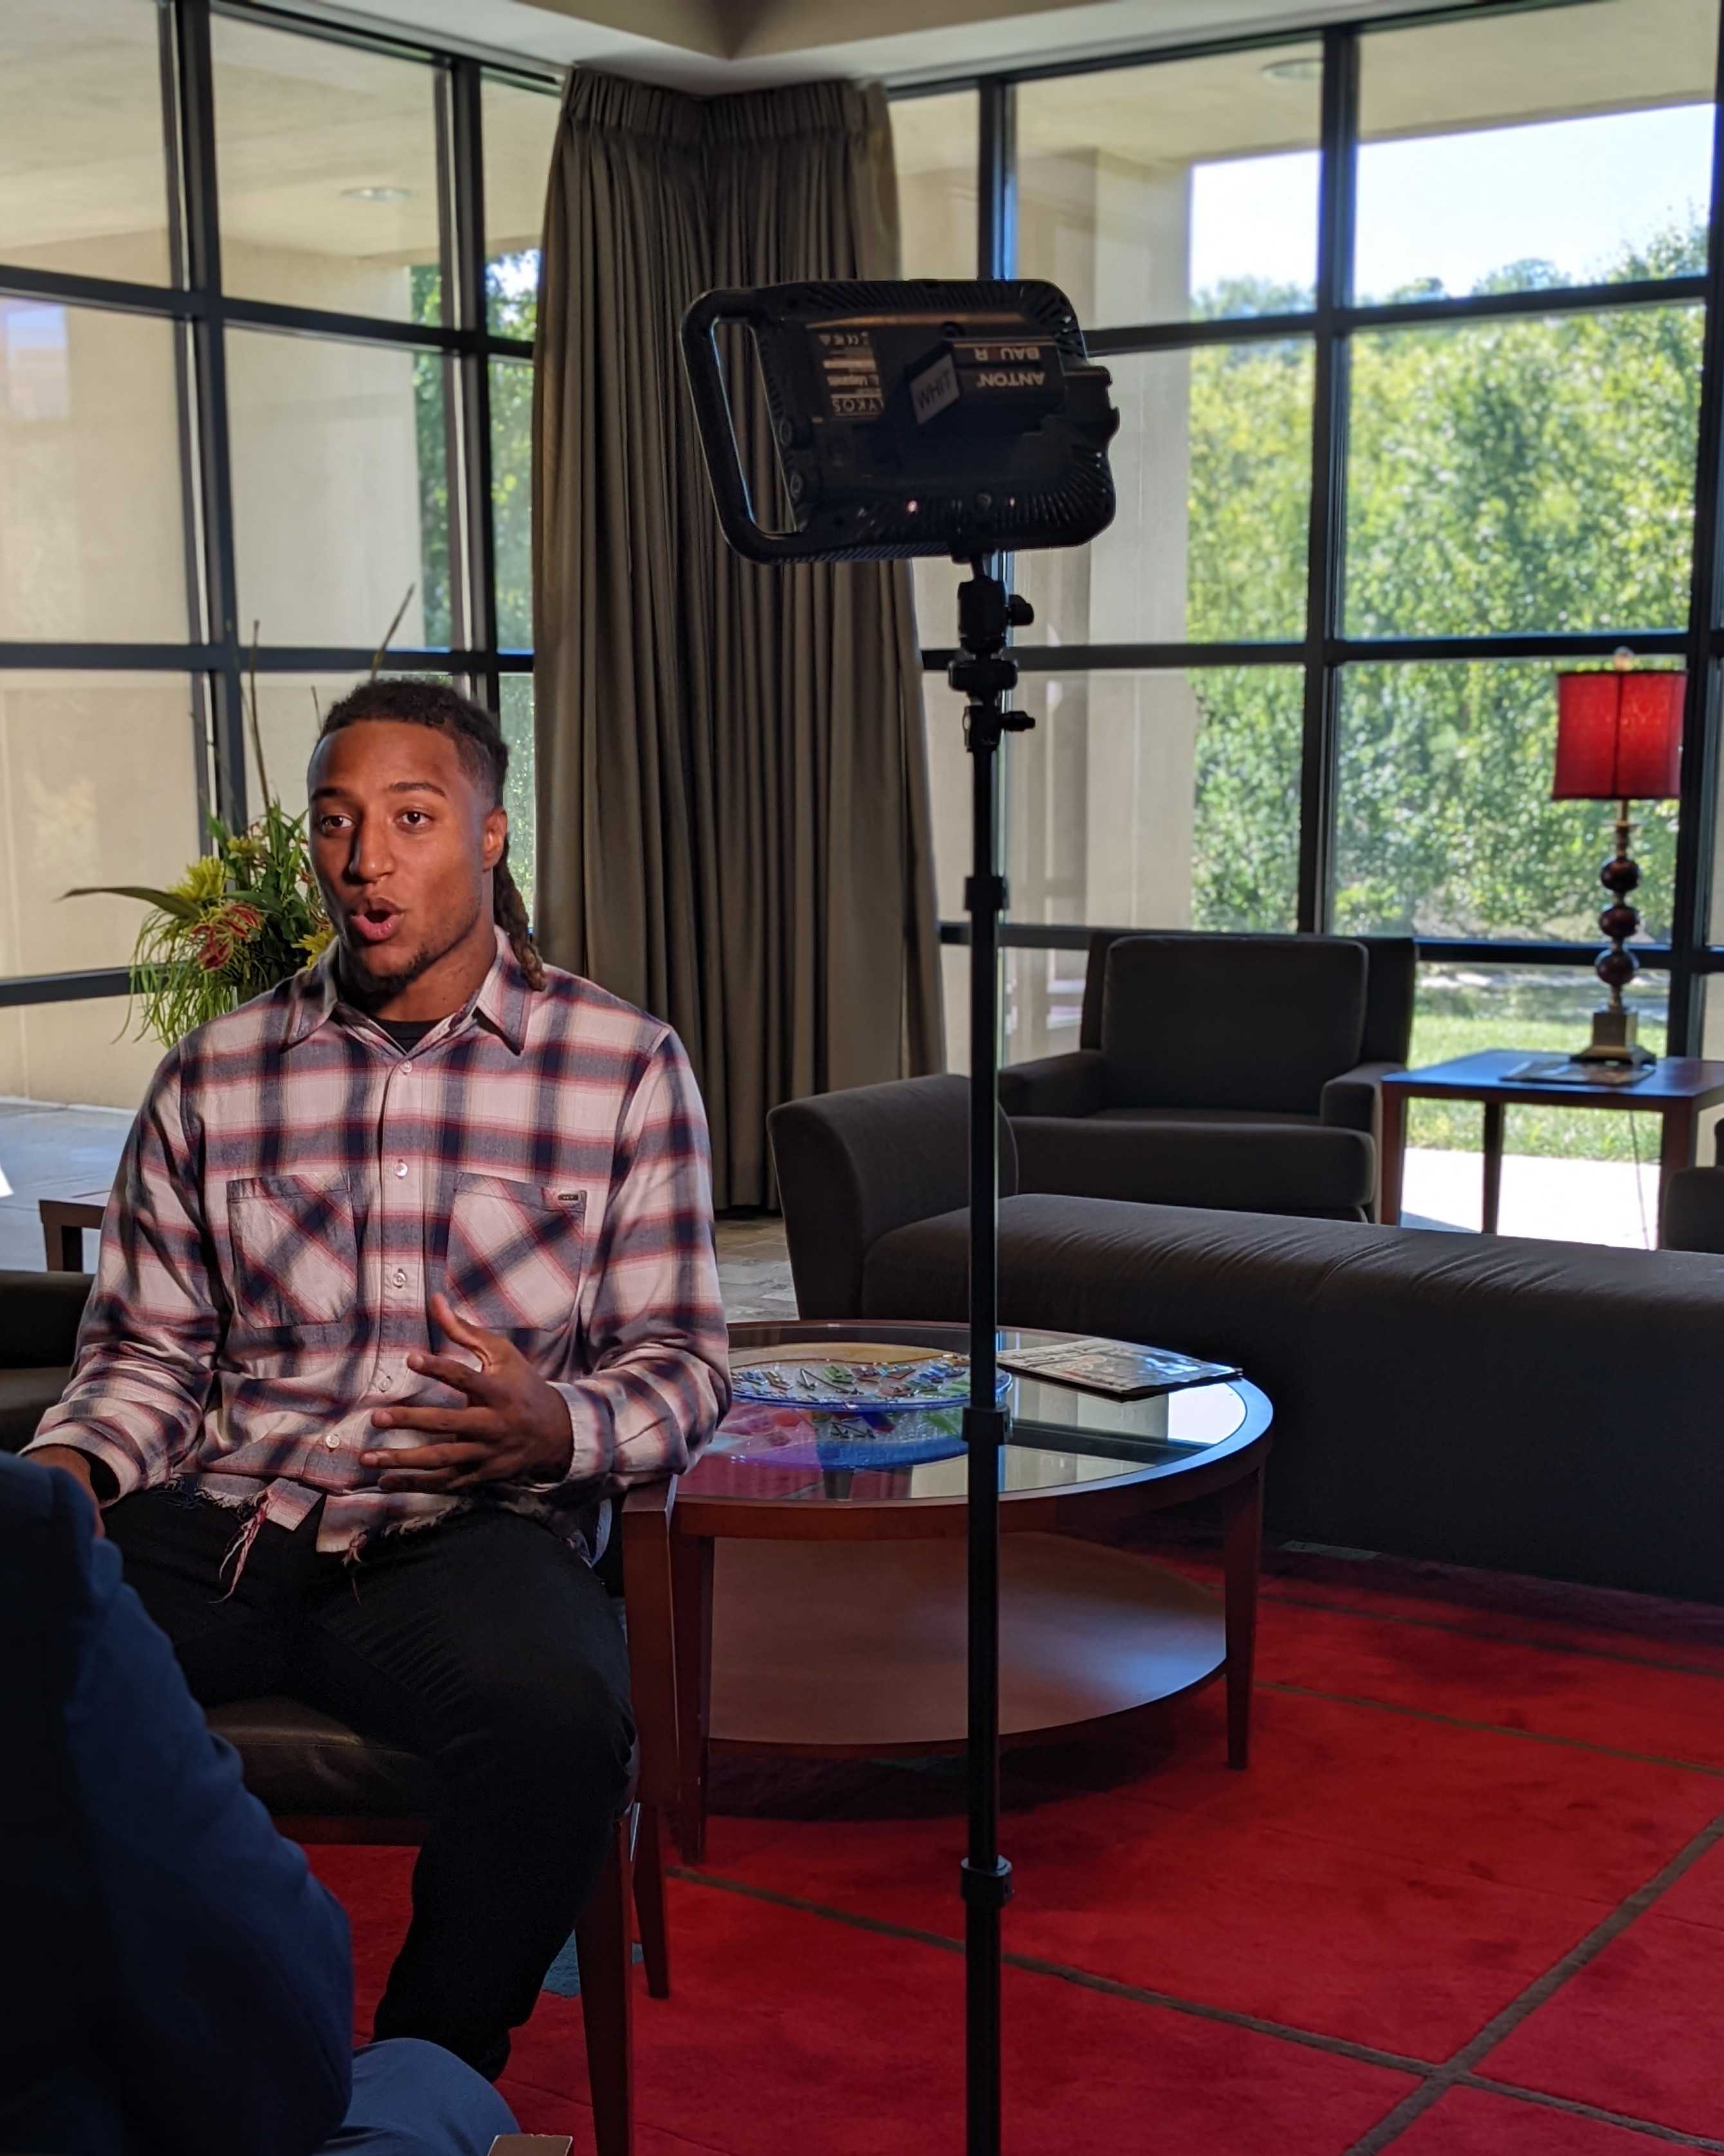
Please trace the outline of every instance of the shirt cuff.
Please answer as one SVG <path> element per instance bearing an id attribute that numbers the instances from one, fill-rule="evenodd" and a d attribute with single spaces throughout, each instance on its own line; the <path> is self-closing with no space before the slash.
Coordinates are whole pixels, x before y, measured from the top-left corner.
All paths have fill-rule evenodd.
<path id="1" fill-rule="evenodd" d="M 105 1505 L 132 1493 L 142 1486 L 142 1473 L 127 1450 L 83 1428 L 74 1426 L 63 1434 L 59 1430 L 42 1430 L 21 1449 L 19 1456 L 27 1457 L 38 1450 L 53 1447 L 81 1453 L 102 1471 L 96 1492 L 100 1502 Z"/>
<path id="2" fill-rule="evenodd" d="M 532 1492 L 548 1493 L 571 1485 L 598 1481 L 607 1471 L 607 1453 L 593 1432 L 590 1400 L 584 1397 L 585 1389 L 582 1383 L 551 1381 L 552 1387 L 563 1400 L 568 1413 L 572 1440 L 569 1464 L 564 1473 L 557 1477 L 524 1483 L 521 1486 Z"/>

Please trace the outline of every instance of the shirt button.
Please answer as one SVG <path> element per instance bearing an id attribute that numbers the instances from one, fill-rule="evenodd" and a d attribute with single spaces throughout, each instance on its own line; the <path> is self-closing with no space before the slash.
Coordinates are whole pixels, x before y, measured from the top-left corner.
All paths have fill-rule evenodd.
<path id="1" fill-rule="evenodd" d="M 400 1070 L 403 1075 L 409 1073 L 413 1070 L 413 1065 L 410 1060 L 404 1060 L 400 1065 Z"/>
<path id="2" fill-rule="evenodd" d="M 337 1434 L 332 1432 L 326 1435 L 324 1441 L 327 1449 L 333 1450 L 339 1449 L 339 1438 Z"/>
<path id="3" fill-rule="evenodd" d="M 393 1284 L 398 1287 L 403 1287 L 407 1285 L 408 1275 L 404 1270 L 398 1269 L 393 1275 Z"/>
<path id="4" fill-rule="evenodd" d="M 393 1380 L 390 1375 L 386 1373 L 380 1375 L 377 1380 L 378 1389 L 387 1391 L 392 1388 Z"/>
<path id="5" fill-rule="evenodd" d="M 408 1165 L 405 1160 L 397 1160 L 394 1171 L 397 1177 L 403 1178 L 408 1174 Z"/>

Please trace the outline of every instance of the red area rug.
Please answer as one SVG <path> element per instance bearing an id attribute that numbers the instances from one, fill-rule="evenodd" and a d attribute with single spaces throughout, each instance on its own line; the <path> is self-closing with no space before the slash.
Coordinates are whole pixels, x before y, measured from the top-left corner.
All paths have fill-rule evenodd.
<path id="1" fill-rule="evenodd" d="M 1007 2148 L 1205 2156 L 1630 2156 L 1662 2145 L 1724 2151 L 1724 2090 L 1717 2068 L 1724 1925 L 1724 1613 L 1420 1568 L 1282 1553 L 1265 1578 L 1252 1768 L 1226 1769 L 1219 1694 L 1213 1690 L 1126 1737 L 1011 1758 L 1003 1839 L 1018 1887 L 1006 1918 Z M 706 1863 L 672 1885 L 673 1998 L 637 2008 L 642 2156 L 880 2156 L 962 2148 L 962 1768 L 945 1762 L 912 1766 L 719 1766 Z M 502 2084 L 525 2129 L 591 2138 L 578 2001 L 545 1993 Z M 363 2028 L 405 1924 L 410 1852 L 332 1847 L 311 1854 L 352 1917 Z M 1173 1561 L 1204 1577 L 1208 1559 L 1187 1550 Z"/>

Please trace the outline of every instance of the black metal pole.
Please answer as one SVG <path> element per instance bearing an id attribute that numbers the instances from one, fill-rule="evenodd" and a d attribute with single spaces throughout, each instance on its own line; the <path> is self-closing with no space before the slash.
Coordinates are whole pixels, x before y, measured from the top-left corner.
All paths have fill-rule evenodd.
<path id="1" fill-rule="evenodd" d="M 1000 1459 L 1006 1425 L 997 1400 L 998 1125 L 997 1099 L 999 926 L 1008 893 L 998 866 L 997 761 L 1002 735 L 1031 723 L 1004 703 L 1018 670 L 1004 651 L 1008 626 L 1029 620 L 1030 610 L 977 559 L 959 593 L 961 654 L 947 671 L 951 685 L 966 695 L 966 743 L 972 759 L 972 866 L 965 896 L 971 921 L 971 1065 L 969 1255 L 970 1400 L 962 1421 L 967 1452 L 968 1603 L 968 1850 L 961 1876 L 966 1911 L 967 2156 L 998 2156 L 1001 2146 L 1002 1913 L 1010 1894 L 1010 1866 L 999 1854 L 998 1511 Z"/>

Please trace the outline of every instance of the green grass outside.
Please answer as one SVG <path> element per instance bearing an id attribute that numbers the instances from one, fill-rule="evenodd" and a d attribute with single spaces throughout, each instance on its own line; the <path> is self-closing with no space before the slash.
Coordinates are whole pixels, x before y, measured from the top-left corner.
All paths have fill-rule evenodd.
<path id="1" fill-rule="evenodd" d="M 1516 1049 L 1536 1054 L 1573 1050 L 1588 1039 L 1591 1012 L 1604 994 L 1591 972 L 1568 968 L 1423 968 L 1408 1067 L 1418 1068 L 1491 1049 Z M 1562 1109 L 1510 1106 L 1505 1112 L 1505 1147 L 1508 1152 L 1568 1158 L 1629 1162 L 1655 1163 L 1659 1156 L 1660 1120 L 1653 1115 L 1581 1108 Z M 1408 1143 L 1413 1147 L 1478 1151 L 1481 1147 L 1482 1107 L 1477 1104 L 1415 1100 L 1408 1103 Z M 1665 1041 L 1665 976 L 1641 977 L 1628 995 L 1639 1014 L 1639 1039 L 1654 1054 L 1662 1054 Z"/>

